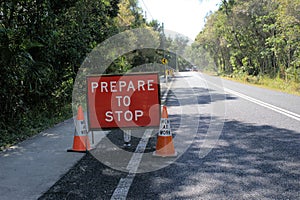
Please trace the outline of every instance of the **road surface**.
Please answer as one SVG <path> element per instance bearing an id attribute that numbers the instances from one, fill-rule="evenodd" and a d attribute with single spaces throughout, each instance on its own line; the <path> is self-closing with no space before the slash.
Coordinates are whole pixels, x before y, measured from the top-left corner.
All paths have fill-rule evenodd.
<path id="1" fill-rule="evenodd" d="M 175 162 L 168 167 L 155 172 L 137 175 L 127 196 L 128 199 L 300 199 L 300 193 L 300 99 L 299 97 L 224 80 L 221 87 L 217 78 L 193 73 L 180 74 L 174 85 L 174 90 L 186 89 L 187 82 L 192 88 L 197 96 L 200 109 L 198 136 L 189 149 Z M 206 133 L 213 118 L 217 118 L 220 122 L 224 116 L 224 124 L 219 139 L 211 151 L 203 158 L 199 157 L 199 152 L 205 147 L 204 140 L 201 135 Z M 213 111 L 212 107 L 222 103 L 225 103 L 225 115 L 220 111 Z M 171 114 L 173 107 L 169 101 Z M 184 94 L 178 98 L 185 98 Z M 184 76 L 184 81 L 179 79 Z M 207 88 L 202 87 L 206 84 Z"/>
<path id="2" fill-rule="evenodd" d="M 107 139 L 120 148 L 109 148 L 104 141 L 99 143 L 98 148 L 87 155 L 39 199 L 300 199 L 300 97 L 225 80 L 221 81 L 217 78 L 194 72 L 178 73 L 174 80 L 166 102 L 174 136 L 173 140 L 178 156 L 174 158 L 153 158 L 152 153 L 155 149 L 155 130 L 149 129 L 133 132 L 133 136 L 142 136 L 133 138 L 132 145 L 126 156 L 118 157 L 123 152 L 122 145 L 122 139 L 119 129 L 109 133 Z M 114 158 L 119 158 L 120 162 L 112 165 Z"/>

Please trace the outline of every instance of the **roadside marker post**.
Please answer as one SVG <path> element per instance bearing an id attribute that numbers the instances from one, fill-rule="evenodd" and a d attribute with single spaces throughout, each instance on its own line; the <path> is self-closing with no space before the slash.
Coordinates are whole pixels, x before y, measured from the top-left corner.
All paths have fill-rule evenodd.
<path id="1" fill-rule="evenodd" d="M 166 83 L 168 83 L 168 77 L 166 64 L 167 66 L 168 62 L 168 61 L 165 57 L 161 59 L 161 61 L 164 66 L 164 75 Z"/>
<path id="2" fill-rule="evenodd" d="M 131 130 L 129 129 L 125 129 L 127 130 L 123 130 L 124 142 L 124 147 L 127 148 L 131 146 L 130 142 L 131 140 Z"/>

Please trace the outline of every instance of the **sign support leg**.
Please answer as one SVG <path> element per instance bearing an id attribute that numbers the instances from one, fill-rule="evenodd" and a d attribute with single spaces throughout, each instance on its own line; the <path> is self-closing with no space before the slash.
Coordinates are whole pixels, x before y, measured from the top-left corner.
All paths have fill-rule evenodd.
<path id="1" fill-rule="evenodd" d="M 131 145 L 130 140 L 131 142 L 131 130 L 123 130 L 124 138 L 124 147 L 130 147 Z"/>
<path id="2" fill-rule="evenodd" d="M 92 137 L 92 144 L 94 144 L 94 131 L 91 131 Z"/>

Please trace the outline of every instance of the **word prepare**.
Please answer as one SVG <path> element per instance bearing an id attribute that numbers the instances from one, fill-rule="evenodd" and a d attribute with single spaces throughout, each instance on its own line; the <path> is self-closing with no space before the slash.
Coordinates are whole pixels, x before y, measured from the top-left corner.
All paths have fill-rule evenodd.
<path id="1" fill-rule="evenodd" d="M 125 91 L 127 92 L 142 91 L 153 91 L 155 90 L 154 85 L 154 80 L 150 80 L 137 80 L 137 82 L 136 87 L 132 80 L 128 82 L 122 80 L 118 81 L 100 82 L 100 88 L 99 88 L 101 93 L 104 92 L 113 92 L 111 93 L 117 92 L 121 92 Z M 91 89 L 93 94 L 98 87 L 99 87 L 99 83 L 97 82 L 91 82 Z"/>

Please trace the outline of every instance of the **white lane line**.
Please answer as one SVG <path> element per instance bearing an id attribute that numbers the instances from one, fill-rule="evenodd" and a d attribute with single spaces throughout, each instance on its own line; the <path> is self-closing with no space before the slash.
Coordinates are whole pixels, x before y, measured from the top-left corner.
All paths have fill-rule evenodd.
<path id="1" fill-rule="evenodd" d="M 252 102 L 262 106 L 270 109 L 277 112 L 294 119 L 298 121 L 300 121 L 300 115 L 284 109 L 270 104 L 256 99 L 240 93 L 229 89 L 228 88 L 224 88 L 224 91 L 235 95 Z"/>
<path id="2" fill-rule="evenodd" d="M 171 80 L 171 81 L 168 85 L 167 91 L 165 92 L 162 98 L 162 100 L 161 104 L 165 104 L 167 97 L 168 94 L 172 84 L 173 84 L 173 80 Z"/>
<path id="3" fill-rule="evenodd" d="M 121 179 L 111 198 L 111 200 L 117 200 L 115 199 L 121 200 L 125 200 L 132 183 L 135 176 L 140 163 L 145 149 L 147 145 L 149 139 L 153 130 L 151 129 L 147 129 L 144 133 L 144 134 L 140 141 L 127 166 L 127 171 L 128 169 L 129 173 L 126 178 L 121 178 Z"/>
<path id="4" fill-rule="evenodd" d="M 128 169 L 129 173 L 126 178 L 121 178 L 118 185 L 113 194 L 111 198 L 111 200 L 117 200 L 115 199 L 121 200 L 125 200 L 134 178 L 137 170 L 138 168 L 143 155 L 143 153 L 147 145 L 149 138 L 151 137 L 152 129 L 147 129 L 144 134 L 139 143 L 132 157 L 127 166 L 127 171 Z M 167 97 L 169 91 L 173 82 L 173 79 L 168 85 L 168 87 L 162 98 L 162 104 L 165 104 Z"/>

